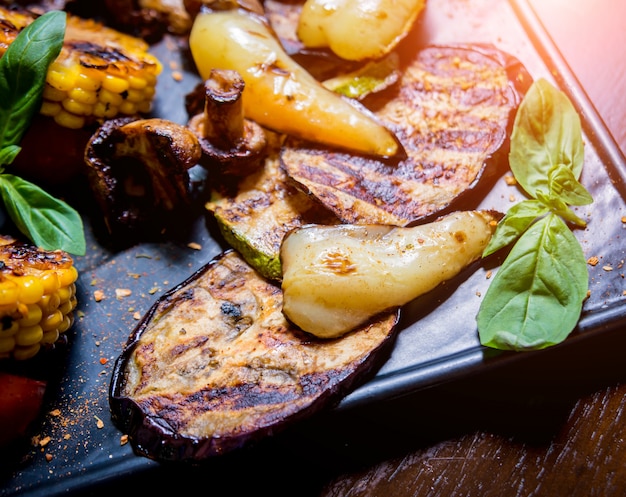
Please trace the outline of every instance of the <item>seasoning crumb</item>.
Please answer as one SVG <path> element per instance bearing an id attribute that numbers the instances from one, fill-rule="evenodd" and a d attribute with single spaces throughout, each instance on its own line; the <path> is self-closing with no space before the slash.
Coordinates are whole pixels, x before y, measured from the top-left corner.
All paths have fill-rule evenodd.
<path id="1" fill-rule="evenodd" d="M 486 279 L 490 279 L 492 276 L 492 271 L 490 270 L 488 270 L 486 274 Z"/>
<path id="2" fill-rule="evenodd" d="M 517 182 L 514 176 L 510 175 L 505 175 L 504 179 L 506 184 L 510 186 L 513 186 L 517 184 Z"/>
<path id="3" fill-rule="evenodd" d="M 516 201 L 516 197 L 514 195 L 510 195 L 509 197 L 509 201 L 511 202 L 515 202 Z"/>
<path id="4" fill-rule="evenodd" d="M 51 411 L 50 410 L 50 415 L 56 417 L 57 417 L 61 415 L 61 413 L 60 409 L 55 409 Z"/>
<path id="5" fill-rule="evenodd" d="M 117 288 L 115 291 L 116 297 L 118 300 L 122 300 L 121 299 L 129 296 L 132 295 L 132 291 L 129 289 L 121 288 Z"/>
<path id="6" fill-rule="evenodd" d="M 48 462 L 52 461 L 53 457 L 53 455 L 49 453 L 46 453 L 45 456 L 46 461 Z"/>
<path id="7" fill-rule="evenodd" d="M 187 246 L 192 249 L 197 250 L 201 250 L 202 248 L 203 247 L 199 244 L 194 242 L 189 242 Z"/>
<path id="8" fill-rule="evenodd" d="M 44 447 L 50 443 L 51 439 L 51 437 L 47 436 L 42 439 L 38 441 L 38 443 L 40 447 Z"/>
<path id="9" fill-rule="evenodd" d="M 179 82 L 183 80 L 183 75 L 181 72 L 177 71 L 173 71 L 172 73 L 172 77 L 175 81 Z"/>
<path id="10" fill-rule="evenodd" d="M 596 256 L 591 256 L 587 261 L 588 264 L 592 266 L 596 266 L 599 262 L 599 258 Z"/>
<path id="11" fill-rule="evenodd" d="M 108 363 L 108 359 L 104 357 L 101 357 L 99 360 L 100 364 L 103 365 L 107 364 Z"/>
<path id="12" fill-rule="evenodd" d="M 142 319 L 141 318 L 141 314 L 139 312 L 135 312 L 133 315 L 133 319 L 138 320 Z"/>
<path id="13" fill-rule="evenodd" d="M 151 295 L 157 292 L 160 289 L 157 287 L 153 287 L 149 290 L 149 294 L 151 294 Z"/>
<path id="14" fill-rule="evenodd" d="M 122 446 L 127 444 L 129 440 L 129 436 L 127 434 L 123 434 L 120 438 L 120 445 Z"/>
<path id="15" fill-rule="evenodd" d="M 479 291 L 476 291 L 476 295 L 477 297 L 481 297 L 482 295 L 483 294 Z"/>
<path id="16" fill-rule="evenodd" d="M 626 224 L 626 216 L 622 216 L 621 218 L 621 222 L 625 224 Z"/>
<path id="17" fill-rule="evenodd" d="M 609 265 L 604 265 L 602 268 L 603 270 L 608 272 L 613 271 L 613 267 Z"/>
<path id="18" fill-rule="evenodd" d="M 93 293 L 94 298 L 96 302 L 98 302 L 102 301 L 105 297 L 105 295 L 103 291 L 101 290 L 95 290 Z"/>
<path id="19" fill-rule="evenodd" d="M 104 428 L 104 422 L 98 416 L 94 416 L 94 417 L 96 420 L 96 425 L 98 429 L 100 429 Z"/>

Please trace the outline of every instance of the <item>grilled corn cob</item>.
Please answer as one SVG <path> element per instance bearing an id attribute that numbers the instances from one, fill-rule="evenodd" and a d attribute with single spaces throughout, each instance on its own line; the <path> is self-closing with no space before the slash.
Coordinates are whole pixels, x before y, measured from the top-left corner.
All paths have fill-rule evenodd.
<path id="1" fill-rule="evenodd" d="M 62 251 L 45 251 L 28 244 L 0 235 L 0 359 L 12 358 L 18 360 L 29 359 L 36 355 L 42 347 L 52 346 L 72 325 L 74 320 L 73 312 L 77 304 L 75 283 L 78 273 L 70 256 Z"/>
<path id="2" fill-rule="evenodd" d="M 59 125 L 74 129 L 82 128 L 91 121 L 100 121 L 120 115 L 135 115 L 149 112 L 152 104 L 158 75 L 162 69 L 160 61 L 148 52 L 148 44 L 141 39 L 118 32 L 95 21 L 76 17 L 68 14 L 63 48 L 59 56 L 51 65 L 48 71 L 40 114 L 52 117 Z M 34 20 L 36 14 L 23 10 L 14 10 L 0 7 L 0 55 L 1 57 L 20 31 Z"/>

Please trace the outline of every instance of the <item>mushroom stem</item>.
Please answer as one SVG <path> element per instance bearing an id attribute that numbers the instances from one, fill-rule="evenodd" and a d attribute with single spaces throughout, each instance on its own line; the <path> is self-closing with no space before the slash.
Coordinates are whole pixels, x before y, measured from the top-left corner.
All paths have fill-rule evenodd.
<path id="1" fill-rule="evenodd" d="M 245 139 L 244 113 L 241 96 L 245 86 L 244 81 L 237 71 L 229 70 L 213 69 L 210 74 L 210 78 L 204 82 L 205 96 L 203 123 L 203 137 L 211 142 L 215 147 L 225 150 L 234 148 Z"/>

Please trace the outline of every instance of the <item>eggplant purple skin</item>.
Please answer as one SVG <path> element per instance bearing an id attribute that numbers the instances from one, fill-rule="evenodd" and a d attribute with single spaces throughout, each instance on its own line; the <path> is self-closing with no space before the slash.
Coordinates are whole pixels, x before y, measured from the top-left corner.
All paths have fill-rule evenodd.
<path id="1" fill-rule="evenodd" d="M 393 330 L 380 345 L 359 362 L 354 362 L 338 371 L 327 371 L 323 373 L 326 377 L 337 376 L 336 380 L 310 403 L 305 408 L 280 417 L 270 424 L 235 436 L 200 438 L 180 435 L 162 418 L 146 415 L 135 401 L 122 394 L 125 381 L 125 368 L 139 340 L 154 316 L 160 304 L 169 299 L 178 291 L 201 276 L 233 250 L 228 249 L 199 269 L 184 281 L 166 292 L 155 302 L 133 330 L 122 352 L 115 362 L 109 389 L 109 399 L 112 421 L 121 431 L 129 436 L 129 440 L 136 455 L 163 462 L 200 463 L 214 457 L 249 447 L 262 440 L 278 433 L 300 420 L 305 419 L 319 412 L 336 406 L 348 393 L 371 377 L 387 358 L 397 335 L 397 326 L 400 316 L 400 309 L 394 310 Z M 313 388 L 317 387 L 316 375 L 311 375 L 310 382 Z M 302 383 L 308 383 L 303 376 Z"/>

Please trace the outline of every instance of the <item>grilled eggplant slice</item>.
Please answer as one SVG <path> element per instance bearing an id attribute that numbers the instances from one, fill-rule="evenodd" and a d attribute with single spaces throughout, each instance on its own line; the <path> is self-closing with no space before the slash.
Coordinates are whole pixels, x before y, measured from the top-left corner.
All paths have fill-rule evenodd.
<path id="1" fill-rule="evenodd" d="M 268 131 L 269 151 L 262 168 L 257 172 L 237 181 L 221 185 L 221 190 L 213 192 L 211 200 L 206 203 L 206 208 L 213 213 L 221 233 L 230 246 L 238 250 L 245 260 L 266 278 L 275 281 L 281 281 L 282 273 L 279 252 L 283 238 L 291 229 L 307 224 L 337 224 L 338 220 L 333 214 L 318 203 L 294 187 L 279 166 L 278 155 L 283 137 Z"/>
<path id="2" fill-rule="evenodd" d="M 287 173 L 304 192 L 311 194 L 336 214 L 344 224 L 385 224 L 402 226 L 439 215 L 446 209 L 451 210 L 454 201 L 473 189 L 485 174 L 486 165 L 496 161 L 497 152 L 502 150 L 507 138 L 513 111 L 519 103 L 524 86 L 532 80 L 518 61 L 492 47 L 474 46 L 429 46 L 419 51 L 402 69 L 402 77 L 396 86 L 372 95 L 363 101 L 400 140 L 409 157 L 396 163 L 321 148 L 301 140 L 289 139 L 281 154 L 281 163 Z"/>
<path id="3" fill-rule="evenodd" d="M 238 449 L 275 433 L 289 424 L 331 406 L 374 370 L 395 336 L 398 313 L 387 313 L 339 340 L 318 340 L 290 325 L 282 314 L 282 290 L 260 276 L 233 250 L 222 254 L 158 300 L 137 326 L 116 363 L 110 387 L 110 400 L 113 422 L 127 434 L 136 453 L 156 460 L 197 462 Z"/>

